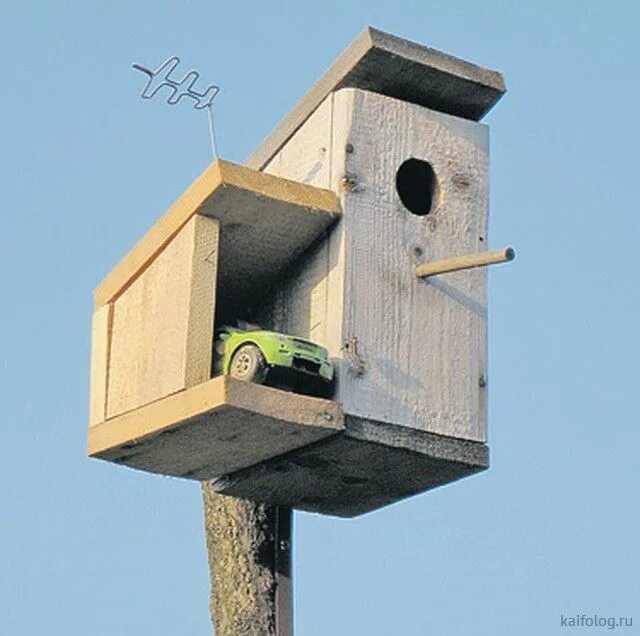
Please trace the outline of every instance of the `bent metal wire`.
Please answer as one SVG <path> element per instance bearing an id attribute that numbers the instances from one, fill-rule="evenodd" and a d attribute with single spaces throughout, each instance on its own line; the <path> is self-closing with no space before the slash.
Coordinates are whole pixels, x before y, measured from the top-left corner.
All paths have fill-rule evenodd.
<path id="1" fill-rule="evenodd" d="M 134 62 L 132 67 L 148 76 L 147 82 L 139 96 L 144 99 L 150 99 L 164 87 L 171 89 L 171 93 L 167 99 L 167 103 L 172 106 L 178 104 L 182 98 L 187 97 L 195 100 L 194 109 L 199 110 L 207 109 L 211 144 L 214 158 L 217 157 L 216 141 L 215 137 L 212 107 L 212 101 L 221 89 L 217 85 L 209 85 L 203 93 L 195 91 L 193 86 L 199 77 L 199 73 L 193 69 L 187 72 L 180 81 L 170 77 L 180 62 L 180 57 L 173 55 L 164 62 L 154 71 Z"/>

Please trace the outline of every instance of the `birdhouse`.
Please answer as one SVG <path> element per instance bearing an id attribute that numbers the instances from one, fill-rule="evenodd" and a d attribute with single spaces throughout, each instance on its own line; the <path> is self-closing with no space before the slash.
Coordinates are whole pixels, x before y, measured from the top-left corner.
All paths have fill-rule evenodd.
<path id="1" fill-rule="evenodd" d="M 487 264 L 510 259 L 513 253 L 488 252 L 488 127 L 478 122 L 505 92 L 502 75 L 439 52 L 368 28 L 340 57 L 242 167 L 219 159 L 209 167 L 135 246 L 95 290 L 91 378 L 90 455 L 142 470 L 196 480 L 212 480 L 220 493 L 327 514 L 354 516 L 488 468 L 487 420 Z M 216 368 L 216 329 L 242 320 L 326 348 L 334 369 L 334 382 L 323 394 L 239 380 Z"/>

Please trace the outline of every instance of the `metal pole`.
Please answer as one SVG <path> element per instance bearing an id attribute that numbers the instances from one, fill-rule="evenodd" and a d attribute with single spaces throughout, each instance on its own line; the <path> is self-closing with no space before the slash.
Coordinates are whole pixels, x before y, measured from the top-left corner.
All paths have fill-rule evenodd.
<path id="1" fill-rule="evenodd" d="M 496 251 L 473 254 L 436 261 L 416 266 L 415 271 L 416 276 L 422 278 L 445 273 L 512 261 L 515 257 L 515 252 L 510 246 Z"/>
<path id="2" fill-rule="evenodd" d="M 276 511 L 275 552 L 275 574 L 276 578 L 275 587 L 276 636 L 293 636 L 293 600 L 292 567 L 293 511 L 289 508 L 277 507 Z"/>
<path id="3" fill-rule="evenodd" d="M 207 111 L 209 127 L 210 139 L 212 150 L 214 160 L 218 158 L 217 151 L 217 146 L 215 134 L 215 130 L 213 116 L 212 107 L 210 104 L 207 108 Z"/>

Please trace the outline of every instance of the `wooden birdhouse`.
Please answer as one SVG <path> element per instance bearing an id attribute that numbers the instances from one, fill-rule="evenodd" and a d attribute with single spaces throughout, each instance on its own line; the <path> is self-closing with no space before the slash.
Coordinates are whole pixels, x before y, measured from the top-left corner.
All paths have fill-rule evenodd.
<path id="1" fill-rule="evenodd" d="M 487 309 L 486 268 L 477 266 L 506 259 L 488 254 L 488 128 L 478 122 L 505 92 L 501 74 L 369 28 L 342 55 L 242 167 L 219 160 L 207 169 L 95 290 L 89 454 L 142 470 L 198 480 L 212 480 L 220 493 L 323 513 L 351 517 L 487 468 Z M 335 387 L 322 397 L 213 375 L 215 327 L 240 319 L 325 346 L 335 367 Z"/>

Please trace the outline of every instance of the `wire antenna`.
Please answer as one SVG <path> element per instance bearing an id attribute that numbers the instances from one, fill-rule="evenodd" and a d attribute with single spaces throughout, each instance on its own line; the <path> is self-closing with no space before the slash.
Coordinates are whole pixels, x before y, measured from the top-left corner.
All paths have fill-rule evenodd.
<path id="1" fill-rule="evenodd" d="M 150 99 L 164 87 L 171 88 L 171 93 L 167 99 L 167 103 L 172 106 L 178 104 L 182 98 L 187 97 L 195 101 L 194 108 L 198 110 L 207 109 L 210 139 L 214 159 L 217 158 L 217 152 L 212 105 L 213 100 L 220 90 L 219 86 L 213 85 L 208 86 L 205 91 L 201 93 L 192 88 L 199 77 L 199 73 L 191 68 L 180 81 L 170 77 L 180 62 L 180 58 L 174 55 L 170 57 L 154 71 L 139 64 L 133 64 L 132 67 L 148 76 L 148 81 L 139 96 L 144 99 Z"/>

